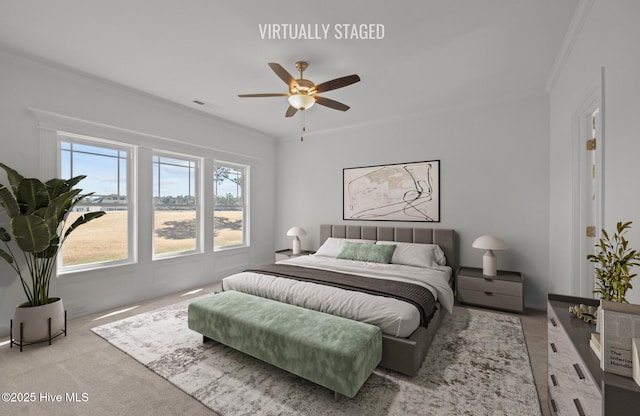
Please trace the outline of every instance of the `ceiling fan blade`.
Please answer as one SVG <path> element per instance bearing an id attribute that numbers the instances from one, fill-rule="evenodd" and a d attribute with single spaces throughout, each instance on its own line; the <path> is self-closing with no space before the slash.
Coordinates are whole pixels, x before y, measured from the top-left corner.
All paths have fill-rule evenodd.
<path id="1" fill-rule="evenodd" d="M 298 110 L 298 109 L 290 105 L 286 112 L 285 117 L 291 117 L 295 115 Z"/>
<path id="2" fill-rule="evenodd" d="M 313 91 L 319 93 L 327 91 L 333 90 L 347 86 L 360 81 L 360 77 L 355 74 L 343 77 L 334 79 L 317 85 L 313 89 Z"/>
<path id="3" fill-rule="evenodd" d="M 279 64 L 277 63 L 267 63 L 270 67 L 280 79 L 281 79 L 288 85 L 290 89 L 297 86 L 297 82 L 296 82 L 294 77 Z"/>
<path id="4" fill-rule="evenodd" d="M 318 104 L 337 110 L 343 111 L 347 111 L 350 107 L 340 102 L 330 99 L 324 97 L 316 96 L 314 98 Z"/>
<path id="5" fill-rule="evenodd" d="M 239 94 L 238 97 L 246 98 L 249 97 L 275 97 L 284 96 L 288 96 L 291 94 L 283 93 L 263 93 L 259 94 Z"/>

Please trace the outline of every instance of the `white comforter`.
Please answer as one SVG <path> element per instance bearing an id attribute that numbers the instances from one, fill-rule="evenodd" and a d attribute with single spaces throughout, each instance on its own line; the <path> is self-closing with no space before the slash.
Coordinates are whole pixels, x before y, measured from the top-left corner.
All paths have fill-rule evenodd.
<path id="1" fill-rule="evenodd" d="M 280 301 L 323 312 L 379 326 L 385 334 L 401 337 L 408 337 L 420 325 L 420 315 L 418 309 L 413 305 L 396 299 L 373 295 L 312 283 L 251 272 L 242 272 L 223 279 L 224 290 L 234 290 Z M 380 264 L 311 255 L 284 260 L 278 263 L 335 271 L 369 277 L 413 283 L 427 288 L 448 312 L 452 313 L 453 303 L 453 292 L 448 283 L 452 270 L 445 266 L 437 266 L 433 268 L 423 268 L 393 264 Z"/>

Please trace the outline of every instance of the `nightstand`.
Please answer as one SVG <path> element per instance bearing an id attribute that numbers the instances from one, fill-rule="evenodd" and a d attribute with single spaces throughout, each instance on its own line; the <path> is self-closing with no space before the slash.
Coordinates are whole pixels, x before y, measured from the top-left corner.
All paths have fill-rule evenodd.
<path id="1" fill-rule="evenodd" d="M 302 250 L 300 254 L 294 256 L 293 254 L 293 250 L 291 249 L 288 249 L 284 250 L 280 250 L 275 252 L 275 261 L 278 262 L 276 261 L 286 260 L 290 258 L 308 255 L 315 253 L 316 252 L 312 251 Z"/>
<path id="2" fill-rule="evenodd" d="M 458 272 L 456 278 L 457 300 L 462 303 L 472 304 L 485 307 L 523 313 L 524 309 L 523 279 L 520 272 L 506 271 L 497 270 L 497 276 L 492 277 L 483 275 L 481 268 L 461 267 Z"/>

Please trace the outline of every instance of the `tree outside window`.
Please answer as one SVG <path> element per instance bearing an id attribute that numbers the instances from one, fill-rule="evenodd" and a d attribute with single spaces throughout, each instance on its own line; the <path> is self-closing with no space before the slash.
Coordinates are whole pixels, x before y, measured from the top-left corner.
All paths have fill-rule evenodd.
<path id="1" fill-rule="evenodd" d="M 214 250 L 246 245 L 247 218 L 246 195 L 245 191 L 246 185 L 246 174 L 248 167 L 223 163 L 217 163 L 214 169 Z"/>

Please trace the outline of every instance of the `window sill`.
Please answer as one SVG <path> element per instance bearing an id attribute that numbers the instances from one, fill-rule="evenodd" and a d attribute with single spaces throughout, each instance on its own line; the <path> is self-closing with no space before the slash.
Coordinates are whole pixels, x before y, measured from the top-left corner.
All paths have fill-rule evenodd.
<path id="1" fill-rule="evenodd" d="M 100 264 L 100 267 L 95 265 L 100 263 L 94 263 L 91 267 L 87 266 L 72 266 L 72 269 L 62 270 L 58 270 L 56 276 L 59 283 L 63 284 L 67 282 L 75 281 L 79 278 L 85 279 L 101 278 L 105 276 L 110 276 L 114 274 L 114 270 L 117 270 L 117 273 L 127 273 L 134 270 L 139 265 L 137 261 L 126 261 L 121 262 L 111 262 L 107 264 Z"/>
<path id="2" fill-rule="evenodd" d="M 90 263 L 85 265 L 69 266 L 61 268 L 57 270 L 57 276 L 62 277 L 66 275 L 71 275 L 79 273 L 112 269 L 113 268 L 133 265 L 137 263 L 136 261 L 132 260 L 123 260 L 121 261 L 100 262 L 94 263 Z"/>
<path id="3" fill-rule="evenodd" d="M 251 247 L 244 245 L 241 246 L 235 246 L 223 247 L 215 249 L 214 250 L 214 256 L 219 257 L 223 257 L 223 256 L 240 254 L 244 253 L 248 253 Z"/>
<path id="4" fill-rule="evenodd" d="M 200 251 L 194 251 L 183 252 L 179 252 L 167 253 L 153 256 L 152 261 L 154 262 L 168 260 L 172 260 L 185 258 L 189 258 L 194 256 L 198 256 L 204 254 Z"/>

